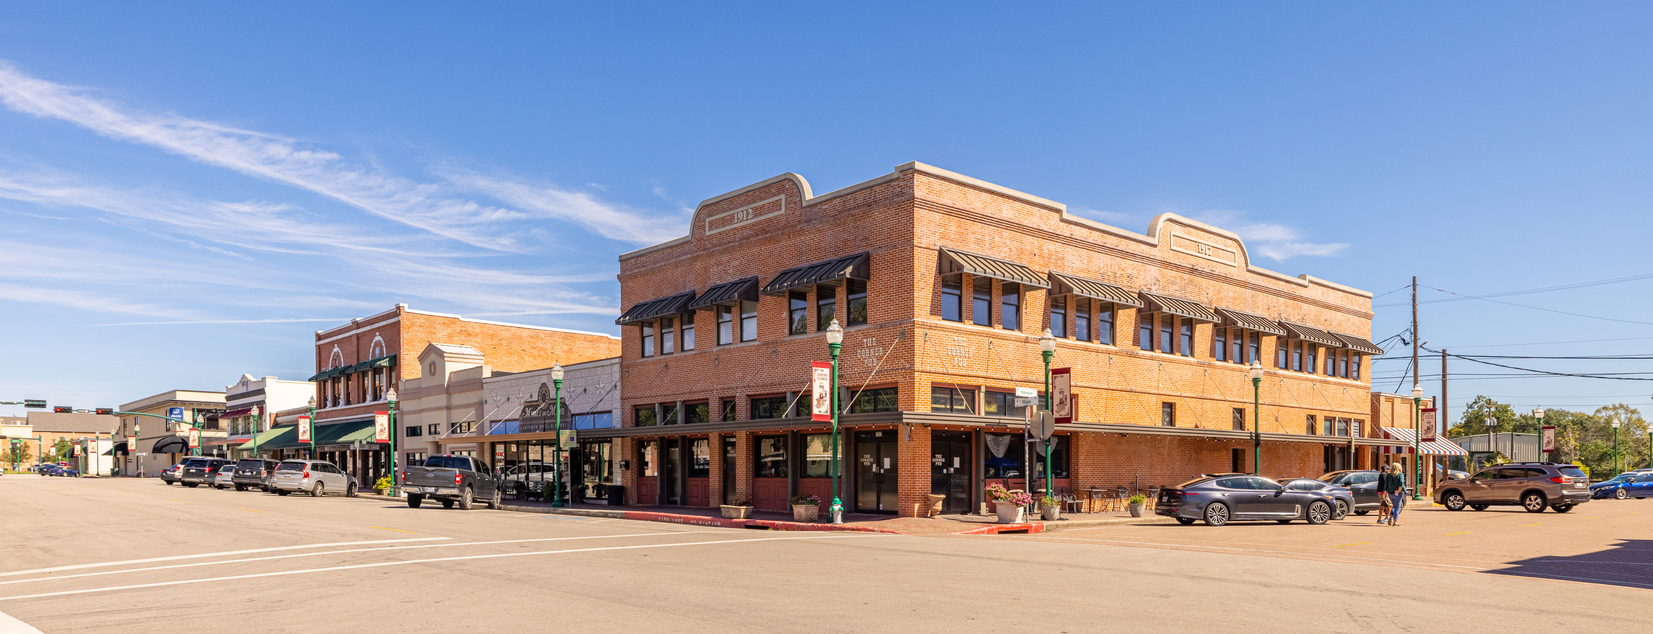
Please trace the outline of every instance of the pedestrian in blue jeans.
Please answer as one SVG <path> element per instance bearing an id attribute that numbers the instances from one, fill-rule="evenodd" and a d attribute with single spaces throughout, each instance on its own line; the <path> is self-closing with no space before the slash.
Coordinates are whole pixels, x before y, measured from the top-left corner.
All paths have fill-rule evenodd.
<path id="1" fill-rule="evenodd" d="M 1393 463 L 1385 472 L 1381 473 L 1377 485 L 1377 491 L 1391 503 L 1387 516 L 1378 518 L 1380 523 L 1386 523 L 1392 526 L 1397 525 L 1398 516 L 1404 501 L 1404 480 L 1400 463 Z"/>

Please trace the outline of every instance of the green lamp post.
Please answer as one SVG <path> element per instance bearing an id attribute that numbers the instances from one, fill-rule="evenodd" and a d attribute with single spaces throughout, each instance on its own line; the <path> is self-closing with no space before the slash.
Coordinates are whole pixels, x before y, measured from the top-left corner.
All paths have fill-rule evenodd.
<path id="1" fill-rule="evenodd" d="M 1260 387 L 1264 373 L 1263 367 L 1254 358 L 1247 372 L 1253 386 L 1254 396 L 1254 405 L 1253 409 L 1254 417 L 1252 428 L 1253 452 L 1253 473 L 1260 476 L 1260 428 L 1261 424 L 1260 411 Z"/>
<path id="2" fill-rule="evenodd" d="M 832 525 L 842 525 L 842 506 L 840 494 L 840 441 L 838 391 L 838 364 L 843 338 L 843 330 L 836 319 L 832 319 L 826 331 L 826 335 L 832 365 L 831 388 L 832 456 L 831 471 L 833 490 L 833 499 L 829 510 Z"/>
<path id="3" fill-rule="evenodd" d="M 253 451 L 252 456 L 256 458 L 258 455 L 258 440 L 262 430 L 262 426 L 260 417 L 261 411 L 259 406 L 255 405 L 250 409 L 249 414 L 253 420 Z"/>
<path id="4" fill-rule="evenodd" d="M 315 411 L 317 403 L 316 399 L 313 395 L 308 399 L 309 417 L 307 421 L 300 423 L 309 427 L 304 430 L 304 434 L 310 438 L 310 450 L 309 459 L 315 459 L 314 441 L 315 425 Z"/>
<path id="5" fill-rule="evenodd" d="M 1415 383 L 1412 392 L 1414 403 L 1414 452 L 1412 458 L 1412 463 L 1414 474 L 1414 494 L 1412 500 L 1417 501 L 1423 500 L 1422 491 L 1423 480 L 1420 465 L 1422 459 L 1421 448 L 1421 402 L 1423 391 L 1420 384 Z"/>
<path id="6" fill-rule="evenodd" d="M 1056 341 L 1050 329 L 1046 328 L 1039 340 L 1039 344 L 1044 367 L 1045 409 L 1048 413 L 1053 410 L 1051 387 L 1051 376 L 1050 367 L 1056 347 Z M 1046 439 L 1044 460 L 1045 464 L 1045 496 L 1053 497 L 1053 486 L 1051 458 L 1053 441 Z M 1043 503 L 1037 499 L 1035 503 Z"/>
<path id="7" fill-rule="evenodd" d="M 562 406 L 560 392 L 565 374 L 564 370 L 559 363 L 555 363 L 551 371 L 551 375 L 555 390 L 554 403 L 554 430 L 555 436 L 553 460 L 553 494 L 552 507 L 564 507 L 562 456 L 563 454 L 560 423 Z"/>
<path id="8" fill-rule="evenodd" d="M 389 491 L 390 497 L 398 497 L 396 470 L 397 461 L 395 416 L 397 399 L 398 395 L 394 387 L 390 387 L 386 392 L 385 396 L 388 405 L 387 418 L 387 424 L 389 428 L 390 461 L 388 474 L 391 479 L 391 486 Z M 312 443 L 315 435 L 312 432 Z"/>
<path id="9" fill-rule="evenodd" d="M 1616 474 L 1622 472 L 1621 456 L 1619 446 L 1619 430 L 1621 426 L 1621 420 L 1616 417 L 1612 420 L 1612 427 L 1614 431 L 1614 446 L 1613 450 L 1614 460 L 1613 467 Z"/>

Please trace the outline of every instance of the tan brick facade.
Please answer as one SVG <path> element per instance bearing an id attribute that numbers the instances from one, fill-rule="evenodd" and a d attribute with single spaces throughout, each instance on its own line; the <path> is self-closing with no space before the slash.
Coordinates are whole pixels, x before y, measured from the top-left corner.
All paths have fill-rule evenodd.
<path id="1" fill-rule="evenodd" d="M 1155 218 L 1144 235 L 1074 217 L 1060 204 L 914 162 L 882 177 L 816 197 L 802 178 L 790 173 L 705 202 L 697 209 L 689 236 L 621 256 L 621 303 L 626 308 L 691 290 L 702 294 L 719 284 L 756 275 L 760 289 L 789 268 L 867 252 L 867 324 L 845 325 L 840 384 L 848 389 L 896 387 L 898 412 L 847 414 L 844 423 L 858 429 L 899 429 L 900 513 L 917 515 L 928 502 L 937 455 L 930 446 L 930 431 L 957 417 L 958 429 L 976 433 L 975 464 L 981 465 L 981 432 L 1020 432 L 1022 419 L 981 416 L 989 392 L 1044 387 L 1038 338 L 1050 324 L 1050 290 L 1023 285 L 1016 328 L 1001 319 L 1006 280 L 989 278 L 986 325 L 977 325 L 972 299 L 975 275 L 956 272 L 962 298 L 957 322 L 943 308 L 944 248 L 1020 264 L 1044 279 L 1049 272 L 1107 282 L 1133 293 L 1154 293 L 1370 339 L 1371 294 L 1307 276 L 1288 277 L 1253 265 L 1243 242 L 1230 232 L 1168 213 Z M 1219 324 L 1191 321 L 1191 347 L 1182 345 L 1180 322 L 1172 322 L 1174 352 L 1141 351 L 1136 342 L 1139 308 L 1119 304 L 1113 314 L 1110 344 L 1079 340 L 1071 331 L 1057 345 L 1053 367 L 1071 367 L 1077 407 L 1069 475 L 1056 483 L 1068 487 L 1175 484 L 1192 474 L 1232 468 L 1235 448 L 1243 449 L 1250 470 L 1253 389 L 1245 365 L 1214 359 L 1213 343 Z M 635 408 L 667 404 L 735 400 L 734 421 L 709 423 L 706 433 L 731 428 L 741 439 L 782 430 L 818 431 L 827 427 L 798 418 L 752 422 L 752 397 L 803 394 L 799 407 L 808 408 L 808 363 L 829 357 L 817 316 L 821 297 L 835 298 L 839 320 L 846 318 L 846 285 L 797 288 L 807 294 L 806 334 L 789 334 L 787 295 L 763 295 L 757 303 L 757 339 L 719 345 L 716 307 L 695 312 L 696 349 L 643 357 L 642 325 L 628 323 L 622 332 L 622 427 L 636 425 Z M 1316 476 L 1330 459 L 1325 446 L 1352 447 L 1351 438 L 1307 438 L 1309 415 L 1345 431 L 1372 416 L 1367 358 L 1342 347 L 1315 345 L 1316 373 L 1274 368 L 1275 348 L 1285 337 L 1259 336 L 1264 476 Z M 968 392 L 966 414 L 930 414 L 933 386 Z M 1174 408 L 1177 435 L 1165 435 L 1160 416 L 1165 403 Z M 742 453 L 736 489 L 747 493 L 750 457 Z M 616 432 L 625 434 L 698 434 L 692 427 Z M 1091 330 L 1101 334 L 1099 303 L 1087 299 Z M 854 454 L 846 450 L 845 481 L 855 481 Z M 1329 350 L 1341 362 L 1328 377 L 1322 364 Z M 1234 432 L 1234 409 L 1243 410 L 1245 431 Z M 709 488 L 720 491 L 718 468 Z M 792 469 L 802 463 L 793 447 Z M 1066 298 L 1070 323 L 1074 296 Z"/>

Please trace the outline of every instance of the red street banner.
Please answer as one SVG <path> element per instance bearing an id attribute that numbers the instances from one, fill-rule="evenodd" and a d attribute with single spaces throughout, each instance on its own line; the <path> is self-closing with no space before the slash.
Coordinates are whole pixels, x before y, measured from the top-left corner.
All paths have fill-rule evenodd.
<path id="1" fill-rule="evenodd" d="M 815 361 L 811 363 L 812 381 L 812 420 L 819 422 L 828 422 L 832 421 L 831 380 L 831 370 L 832 366 L 830 362 Z"/>
<path id="2" fill-rule="evenodd" d="M 1542 426 L 1542 452 L 1556 452 L 1556 426 Z"/>
<path id="3" fill-rule="evenodd" d="M 192 428 L 188 432 L 188 447 L 192 449 L 199 448 L 200 446 L 200 430 Z"/>
<path id="4" fill-rule="evenodd" d="M 374 442 L 379 443 L 387 443 L 391 441 L 390 434 L 389 414 L 385 411 L 374 411 Z"/>
<path id="5" fill-rule="evenodd" d="M 1422 408 L 1422 416 L 1420 436 L 1422 442 L 1432 442 L 1437 439 L 1436 408 Z"/>
<path id="6" fill-rule="evenodd" d="M 312 442 L 311 417 L 302 414 L 298 419 L 298 442 L 304 443 L 308 443 Z"/>
<path id="7" fill-rule="evenodd" d="M 1052 414 L 1055 419 L 1055 424 L 1071 424 L 1074 417 L 1071 383 L 1071 368 L 1057 368 L 1052 370 L 1051 383 Z"/>
<path id="8" fill-rule="evenodd" d="M 127 438 L 128 449 L 127 450 L 129 455 L 134 455 L 138 453 L 138 437 L 135 435 L 129 435 Z"/>

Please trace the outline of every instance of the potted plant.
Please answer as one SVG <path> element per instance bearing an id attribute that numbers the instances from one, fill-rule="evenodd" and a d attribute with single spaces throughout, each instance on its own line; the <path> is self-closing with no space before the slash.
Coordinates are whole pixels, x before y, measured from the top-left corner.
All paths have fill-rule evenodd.
<path id="1" fill-rule="evenodd" d="M 391 489 L 393 485 L 391 477 L 387 475 L 380 478 L 375 482 L 373 487 L 376 494 L 385 495 L 389 489 Z"/>
<path id="2" fill-rule="evenodd" d="M 1128 508 L 1132 517 L 1141 517 L 1145 500 L 1145 496 L 1141 494 L 1135 494 L 1128 498 Z"/>
<path id="3" fill-rule="evenodd" d="M 817 522 L 821 499 L 814 495 L 797 495 L 790 498 L 790 502 L 793 512 L 794 521 L 801 522 Z"/>
<path id="4" fill-rule="evenodd" d="M 989 498 L 994 504 L 999 523 L 1017 523 L 1022 521 L 1022 509 L 1032 503 L 1032 495 L 1021 490 L 1013 491 L 1007 490 L 1001 485 L 996 483 L 988 486 L 987 491 Z"/>
<path id="5" fill-rule="evenodd" d="M 750 519 L 753 507 L 749 501 L 738 501 L 732 504 L 726 504 L 720 505 L 721 512 L 724 519 Z"/>
<path id="6" fill-rule="evenodd" d="M 1040 508 L 1043 519 L 1047 521 L 1056 521 L 1060 519 L 1061 513 L 1061 503 L 1058 499 L 1048 496 L 1046 496 L 1040 499 Z"/>

